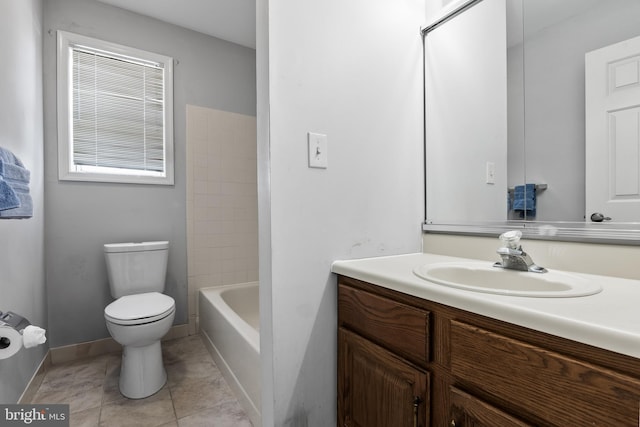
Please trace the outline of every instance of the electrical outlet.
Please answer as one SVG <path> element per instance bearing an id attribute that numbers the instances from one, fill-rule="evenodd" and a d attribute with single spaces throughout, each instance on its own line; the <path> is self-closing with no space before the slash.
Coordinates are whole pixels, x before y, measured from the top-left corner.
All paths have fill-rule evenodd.
<path id="1" fill-rule="evenodd" d="M 326 169 L 328 166 L 327 135 L 308 132 L 308 166 L 311 168 L 319 168 Z"/>

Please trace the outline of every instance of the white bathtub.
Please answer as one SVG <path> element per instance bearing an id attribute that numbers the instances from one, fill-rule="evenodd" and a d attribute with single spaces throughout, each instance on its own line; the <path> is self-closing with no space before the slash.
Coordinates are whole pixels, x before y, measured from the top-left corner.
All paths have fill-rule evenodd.
<path id="1" fill-rule="evenodd" d="M 259 291 L 258 282 L 201 289 L 199 295 L 199 324 L 201 333 L 215 361 L 255 427 L 261 426 L 261 391 L 259 319 Z"/>

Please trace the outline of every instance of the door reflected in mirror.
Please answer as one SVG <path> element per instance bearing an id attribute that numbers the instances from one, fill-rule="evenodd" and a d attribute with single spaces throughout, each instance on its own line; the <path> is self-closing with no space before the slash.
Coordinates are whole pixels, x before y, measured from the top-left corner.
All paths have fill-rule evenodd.
<path id="1" fill-rule="evenodd" d="M 640 0 L 482 0 L 438 26 L 429 29 L 425 36 L 425 88 L 426 224 L 467 224 L 518 221 L 551 223 L 595 224 L 601 225 L 640 222 L 640 92 L 640 49 L 631 42 L 640 36 Z M 611 220 L 592 223 L 591 216 L 596 212 Z"/>

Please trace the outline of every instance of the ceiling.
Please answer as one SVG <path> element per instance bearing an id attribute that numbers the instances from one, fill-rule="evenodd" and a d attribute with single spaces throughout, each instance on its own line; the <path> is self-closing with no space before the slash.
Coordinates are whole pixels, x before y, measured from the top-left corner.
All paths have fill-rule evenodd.
<path id="1" fill-rule="evenodd" d="M 255 0 L 99 0 L 99 1 L 131 11 L 222 39 L 247 47 L 255 49 Z"/>

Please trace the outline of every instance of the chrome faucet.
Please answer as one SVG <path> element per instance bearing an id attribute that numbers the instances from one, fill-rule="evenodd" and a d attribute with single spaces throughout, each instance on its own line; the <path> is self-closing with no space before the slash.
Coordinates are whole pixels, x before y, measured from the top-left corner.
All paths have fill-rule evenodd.
<path id="1" fill-rule="evenodd" d="M 522 232 L 518 230 L 514 230 L 503 233 L 499 237 L 503 243 L 503 247 L 498 248 L 497 252 L 501 257 L 503 261 L 494 263 L 494 267 L 539 273 L 544 273 L 548 271 L 544 268 L 536 265 L 528 254 L 522 250 L 520 243 Z"/>

